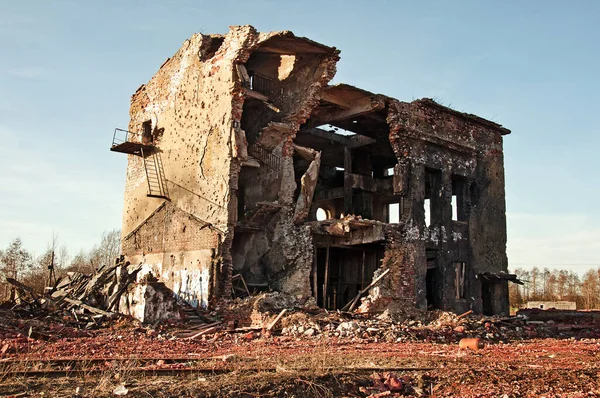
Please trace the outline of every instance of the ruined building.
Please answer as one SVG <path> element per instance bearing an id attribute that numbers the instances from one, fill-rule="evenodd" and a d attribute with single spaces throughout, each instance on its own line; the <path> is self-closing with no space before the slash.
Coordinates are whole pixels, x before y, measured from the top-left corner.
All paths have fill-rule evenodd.
<path id="1" fill-rule="evenodd" d="M 284 32 L 259 33 L 252 26 L 235 26 L 225 35 L 194 35 L 132 96 L 128 131 L 116 130 L 111 150 L 128 154 L 122 232 L 122 252 L 132 264 L 143 264 L 180 297 L 193 305 L 207 306 L 232 294 L 232 275 L 242 275 L 250 289 L 275 290 L 296 296 L 299 300 L 313 298 L 320 307 L 341 309 L 383 272 L 388 272 L 358 304 L 364 309 L 382 309 L 392 305 L 500 314 L 508 311 L 508 281 L 515 276 L 507 274 L 503 139 L 510 131 L 497 124 L 473 115 L 457 112 L 428 99 L 405 102 L 344 84 L 330 85 L 339 59 L 339 50 Z"/>

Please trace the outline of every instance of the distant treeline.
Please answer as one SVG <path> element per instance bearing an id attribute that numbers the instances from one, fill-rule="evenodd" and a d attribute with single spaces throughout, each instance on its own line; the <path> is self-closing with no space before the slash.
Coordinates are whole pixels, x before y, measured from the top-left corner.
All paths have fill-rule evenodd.
<path id="1" fill-rule="evenodd" d="M 531 301 L 571 301 L 576 302 L 578 309 L 596 309 L 600 308 L 600 268 L 587 270 L 583 276 L 573 271 L 533 267 L 531 270 L 527 270 L 518 268 L 513 271 L 525 284 L 523 285 L 509 284 L 510 302 L 511 307 L 523 307 L 526 302 Z"/>
<path id="2" fill-rule="evenodd" d="M 114 229 L 103 233 L 99 244 L 87 251 L 82 251 L 74 256 L 70 256 L 66 245 L 58 246 L 58 236 L 54 237 L 46 252 L 42 255 L 36 258 L 24 246 L 20 238 L 15 238 L 4 250 L 0 249 L 0 301 L 8 299 L 15 292 L 11 285 L 6 282 L 6 278 L 12 278 L 32 288 L 39 293 L 43 292 L 45 287 L 53 284 L 56 278 L 61 276 L 68 272 L 90 273 L 100 266 L 114 263 L 115 258 L 120 254 L 120 229 Z M 50 273 L 50 267 L 53 268 L 53 274 Z"/>

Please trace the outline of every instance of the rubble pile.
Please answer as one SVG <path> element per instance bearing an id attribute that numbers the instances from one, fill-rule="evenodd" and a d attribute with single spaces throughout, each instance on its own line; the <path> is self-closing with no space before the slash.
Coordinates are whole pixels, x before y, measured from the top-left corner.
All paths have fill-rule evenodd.
<path id="1" fill-rule="evenodd" d="M 113 266 L 103 266 L 91 275 L 87 275 L 76 272 L 68 272 L 65 277 L 58 278 L 52 287 L 47 287 L 43 295 L 38 294 L 31 288 L 11 278 L 6 279 L 14 288 L 16 294 L 13 300 L 2 304 L 2 311 L 0 318 L 5 330 L 15 330 L 17 334 L 21 333 L 26 324 L 33 332 L 43 338 L 45 330 L 49 332 L 47 337 L 57 335 L 56 331 L 65 330 L 67 336 L 82 335 L 71 330 L 82 329 L 95 329 L 101 327 L 104 322 L 116 318 L 121 298 L 135 282 L 141 266 L 128 270 L 129 263 L 123 263 L 122 259 L 118 259 Z"/>
<path id="2" fill-rule="evenodd" d="M 455 343 L 464 338 L 478 338 L 490 342 L 498 342 L 550 337 L 557 338 L 598 338 L 600 334 L 597 323 L 577 324 L 560 324 L 552 321 L 544 322 L 530 321 L 526 316 L 506 317 L 474 315 L 470 312 L 460 315 L 442 311 L 423 311 L 414 309 L 402 311 L 386 311 L 376 314 L 366 314 L 319 310 L 315 315 L 315 308 L 308 308 L 308 311 L 301 309 L 289 312 L 281 321 L 280 331 L 282 335 L 298 338 L 313 338 L 318 339 L 333 338 L 359 340 L 365 342 L 400 342 L 423 341 L 437 343 Z"/>
<path id="3" fill-rule="evenodd" d="M 470 311 L 461 315 L 439 310 L 427 311 L 410 308 L 389 308 L 382 312 L 360 313 L 362 312 L 328 311 L 314 305 L 312 300 L 298 301 L 294 297 L 275 292 L 235 300 L 219 314 L 225 319 L 224 325 L 229 324 L 229 331 L 245 331 L 262 332 L 268 335 L 280 335 L 301 339 L 327 339 L 331 338 L 365 342 L 410 342 L 455 343 L 466 338 L 478 338 L 488 342 L 504 342 L 537 338 L 600 338 L 599 320 L 595 318 L 586 323 L 556 322 L 550 319 L 544 322 L 531 319 L 526 315 L 508 317 L 475 315 Z"/>

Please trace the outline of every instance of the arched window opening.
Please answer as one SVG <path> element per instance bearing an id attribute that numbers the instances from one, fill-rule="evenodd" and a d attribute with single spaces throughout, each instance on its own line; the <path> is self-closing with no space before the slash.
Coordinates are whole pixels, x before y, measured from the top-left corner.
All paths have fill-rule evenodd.
<path id="1" fill-rule="evenodd" d="M 329 210 L 326 210 L 322 208 L 318 208 L 316 213 L 316 217 L 318 221 L 323 221 L 332 218 L 331 213 Z"/>

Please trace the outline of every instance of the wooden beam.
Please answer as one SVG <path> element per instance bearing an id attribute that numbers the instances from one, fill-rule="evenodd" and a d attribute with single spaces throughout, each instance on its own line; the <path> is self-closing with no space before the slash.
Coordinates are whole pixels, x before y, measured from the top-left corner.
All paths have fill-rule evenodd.
<path id="1" fill-rule="evenodd" d="M 376 139 L 366 136 L 360 134 L 356 134 L 351 136 L 346 136 L 334 133 L 330 131 L 317 128 L 309 128 L 301 131 L 300 134 L 308 134 L 350 147 L 351 148 L 357 148 L 365 145 L 369 145 L 377 142 Z"/>
<path id="2" fill-rule="evenodd" d="M 268 324 L 267 330 L 270 331 L 274 328 L 282 317 L 287 311 L 288 310 L 284 308 L 273 321 L 269 326 Z"/>
<path id="3" fill-rule="evenodd" d="M 330 248 L 331 247 L 327 246 L 326 251 L 325 273 L 324 277 L 323 294 L 323 308 L 327 308 L 327 289 L 329 281 L 329 264 L 330 252 Z"/>
<path id="4" fill-rule="evenodd" d="M 340 304 L 341 290 L 341 286 L 342 264 L 342 260 L 344 257 L 343 252 L 342 255 L 338 257 L 338 278 L 337 283 L 335 300 L 334 305 L 334 309 L 338 309 Z"/>
<path id="5" fill-rule="evenodd" d="M 365 269 L 365 264 L 366 252 L 363 248 L 362 252 L 362 256 L 361 275 L 361 291 L 364 287 L 364 283 Z"/>
<path id="6" fill-rule="evenodd" d="M 313 244 L 313 266 L 312 270 L 313 282 L 313 294 L 315 301 L 315 303 L 318 303 L 318 283 L 317 279 L 318 275 L 318 266 L 317 249 L 316 245 Z"/>
<path id="7" fill-rule="evenodd" d="M 376 284 L 386 275 L 390 272 L 390 269 L 387 269 L 370 283 L 367 287 L 361 290 L 354 299 L 343 308 L 342 307 L 342 311 L 348 309 L 348 311 L 352 311 L 358 302 L 361 296 L 365 293 L 372 287 Z"/>
<path id="8" fill-rule="evenodd" d="M 354 118 L 380 110 L 385 108 L 385 101 L 381 98 L 373 96 L 365 97 L 352 102 L 350 108 L 329 112 L 324 112 L 309 123 L 312 126 L 317 126 L 347 119 Z"/>
<path id="9" fill-rule="evenodd" d="M 352 170 L 352 166 L 351 149 L 345 145 L 344 150 L 344 211 L 345 215 L 353 214 L 352 213 L 353 208 L 352 204 L 353 184 Z"/>
<path id="10" fill-rule="evenodd" d="M 377 142 L 376 139 L 362 135 L 358 134 L 352 136 L 350 136 L 348 140 L 348 147 L 353 148 L 357 148 L 363 146 L 372 144 Z"/>

